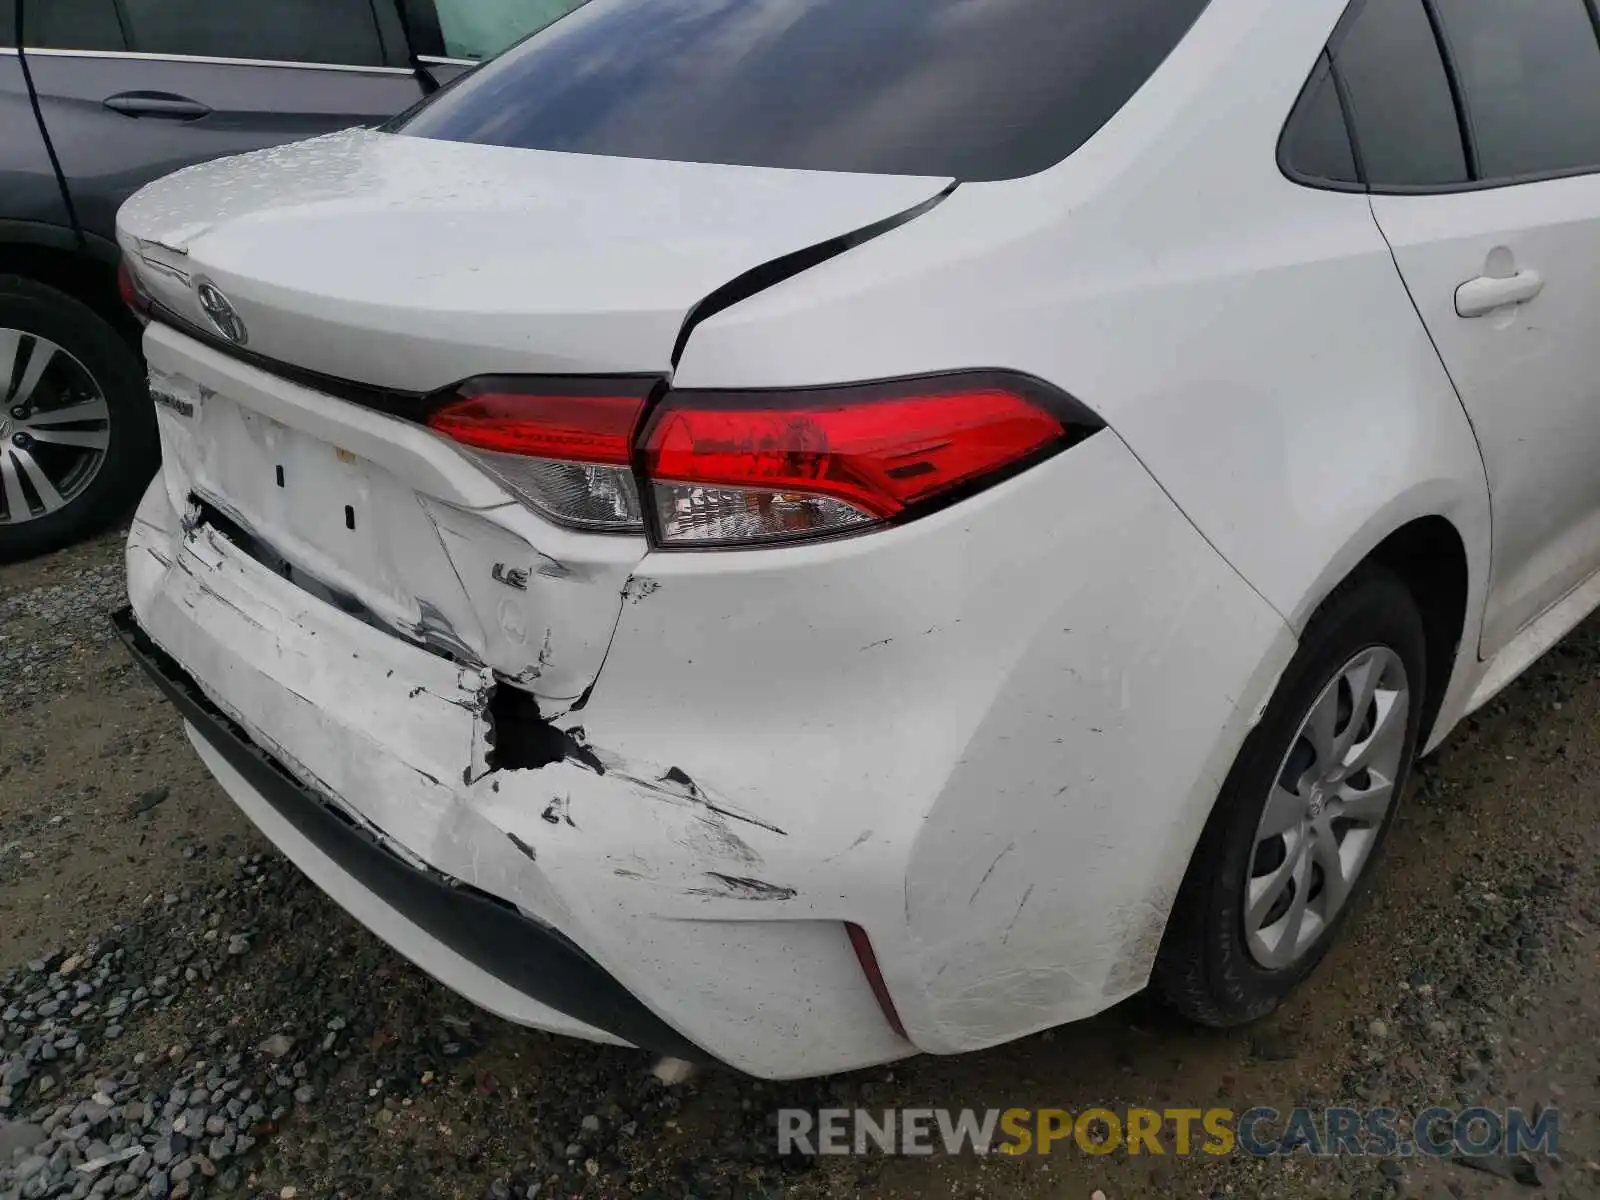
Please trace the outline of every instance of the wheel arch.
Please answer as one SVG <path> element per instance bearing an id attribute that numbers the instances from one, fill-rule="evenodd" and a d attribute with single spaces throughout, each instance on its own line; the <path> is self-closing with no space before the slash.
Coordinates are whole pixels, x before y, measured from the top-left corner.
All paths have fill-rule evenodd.
<path id="1" fill-rule="evenodd" d="M 89 233 L 80 238 L 70 230 L 38 222 L 0 221 L 0 274 L 18 275 L 54 288 L 82 302 L 108 322 L 137 350 L 141 331 L 137 323 L 123 306 L 116 285 L 117 250 L 113 243 Z"/>
<path id="2" fill-rule="evenodd" d="M 1427 660 L 1420 744 L 1428 744 L 1461 654 L 1469 594 L 1469 567 L 1466 548 L 1456 527 L 1443 517 L 1435 516 L 1415 519 L 1388 536 L 1366 560 L 1386 568 L 1403 582 L 1413 596 L 1423 620 Z"/>
<path id="3" fill-rule="evenodd" d="M 1425 626 L 1427 661 L 1421 746 L 1430 751 L 1453 725 L 1474 672 L 1489 570 L 1489 535 L 1487 498 L 1458 495 L 1438 483 L 1424 486 L 1386 508 L 1360 529 L 1287 619 L 1297 638 L 1344 581 L 1367 565 L 1379 565 L 1398 577 L 1415 599 Z"/>

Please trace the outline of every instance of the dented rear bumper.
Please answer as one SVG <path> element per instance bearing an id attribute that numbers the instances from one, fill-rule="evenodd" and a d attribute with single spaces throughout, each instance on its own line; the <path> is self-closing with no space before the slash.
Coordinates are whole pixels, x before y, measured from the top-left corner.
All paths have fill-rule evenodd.
<path id="1" fill-rule="evenodd" d="M 321 882 L 336 872 L 390 911 L 390 924 L 397 920 L 538 1006 L 533 1015 L 565 1033 L 630 1044 L 686 1059 L 707 1060 L 711 1057 L 661 1020 L 587 955 L 557 931 L 526 917 L 510 904 L 463 882 L 405 860 L 377 835 L 298 780 L 205 697 L 193 680 L 147 637 L 127 607 L 112 616 L 114 628 L 126 647 L 183 717 L 196 744 L 209 761 L 225 763 L 237 791 L 248 788 L 258 814 L 266 809 L 327 861 Z M 539 1009 L 572 1019 L 565 1025 Z M 493 999 L 480 995 L 480 1002 L 495 1007 Z"/>
<path id="2" fill-rule="evenodd" d="M 784 832 L 720 806 L 679 771 L 594 757 L 570 732 L 557 735 L 574 756 L 538 769 L 491 769 L 493 671 L 455 664 L 334 607 L 278 575 L 207 524 L 181 525 L 158 481 L 139 508 L 127 548 L 131 613 L 123 623 L 171 696 L 177 692 L 199 754 L 241 809 L 319 886 L 418 965 L 483 1007 L 523 1024 L 566 1035 L 633 1044 L 774 1076 L 847 1068 L 913 1052 L 885 1022 L 839 922 L 746 920 L 752 900 L 780 900 L 793 891 L 763 883 L 755 866 Z M 441 886 L 482 900 L 438 908 Z M 493 923 L 467 929 L 468 908 L 480 915 L 498 907 Z M 741 1036 L 720 1047 L 714 1043 L 733 1018 Z M 331 820 L 348 827 L 333 845 Z"/>
<path id="3" fill-rule="evenodd" d="M 972 1050 L 1095 1013 L 1143 987 L 1181 878 L 1222 778 L 1295 647 L 1288 626 L 1202 539 L 1110 430 L 944 513 L 865 537 L 742 554 L 646 554 L 620 588 L 620 614 L 590 691 L 539 729 L 564 752 L 523 769 L 495 761 L 495 672 L 451 662 L 307 594 L 202 524 L 184 530 L 160 484 L 147 495 L 128 540 L 129 593 L 136 622 L 214 708 L 323 804 L 427 880 L 457 880 L 567 943 L 679 1038 L 738 1070 L 775 1078 L 833 1073 L 908 1055 Z M 352 913 L 450 987 L 517 1022 L 577 1036 L 638 1042 L 648 1036 L 506 984 L 448 931 L 437 937 L 302 836 L 221 751 L 199 736 L 199 752 L 230 794 L 279 847 Z M 865 929 L 906 1036 L 887 1020 L 849 940 L 848 925 Z"/>

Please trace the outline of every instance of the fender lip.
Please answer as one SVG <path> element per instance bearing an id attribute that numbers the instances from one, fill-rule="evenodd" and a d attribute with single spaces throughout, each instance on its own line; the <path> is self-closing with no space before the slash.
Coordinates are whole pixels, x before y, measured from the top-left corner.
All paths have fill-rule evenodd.
<path id="1" fill-rule="evenodd" d="M 707 1065 L 724 1065 L 667 1024 L 583 951 L 557 931 L 525 917 L 513 907 L 464 882 L 418 868 L 405 861 L 290 774 L 209 701 L 182 668 L 147 636 L 127 605 L 110 615 L 116 635 L 189 725 L 255 788 L 273 808 L 344 870 L 400 914 L 490 975 L 547 1006 L 644 1049 Z"/>

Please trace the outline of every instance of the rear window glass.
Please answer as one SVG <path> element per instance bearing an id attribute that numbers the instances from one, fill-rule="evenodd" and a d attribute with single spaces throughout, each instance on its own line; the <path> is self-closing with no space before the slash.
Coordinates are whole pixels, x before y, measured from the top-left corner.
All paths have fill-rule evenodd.
<path id="1" fill-rule="evenodd" d="M 1345 118 L 1328 60 L 1325 54 L 1307 84 L 1287 127 L 1283 148 L 1285 164 L 1293 174 L 1305 180 L 1356 185 L 1360 180 Z"/>
<path id="2" fill-rule="evenodd" d="M 997 181 L 1032 174 L 1066 158 L 1122 107 L 1178 43 L 1209 0 L 590 0 L 576 11 L 523 41 L 396 123 L 399 130 L 415 136 L 486 144 L 632 157 Z"/>
<path id="3" fill-rule="evenodd" d="M 1331 53 L 1333 64 L 1347 90 L 1356 149 L 1368 183 L 1377 188 L 1431 187 L 1465 182 L 1468 178 L 1466 157 L 1449 81 L 1424 0 L 1368 0 Z"/>

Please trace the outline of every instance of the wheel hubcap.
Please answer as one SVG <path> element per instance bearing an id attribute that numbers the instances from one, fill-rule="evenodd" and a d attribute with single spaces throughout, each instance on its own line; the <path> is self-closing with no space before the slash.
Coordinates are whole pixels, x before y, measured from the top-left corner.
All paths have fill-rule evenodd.
<path id="1" fill-rule="evenodd" d="M 1395 796 L 1395 784 L 1404 754 L 1410 695 L 1405 669 L 1398 655 L 1386 647 L 1371 647 L 1356 655 L 1335 674 L 1305 715 L 1281 767 L 1257 828 L 1244 901 L 1245 934 L 1250 955 L 1265 969 L 1281 969 L 1292 965 L 1305 954 L 1344 906 L 1368 860 Z"/>
<path id="2" fill-rule="evenodd" d="M 110 441 L 110 412 L 100 386 L 73 355 L 48 340 L 23 331 L 0 327 L 0 526 L 15 525 L 56 512 L 78 497 L 99 473 Z"/>

